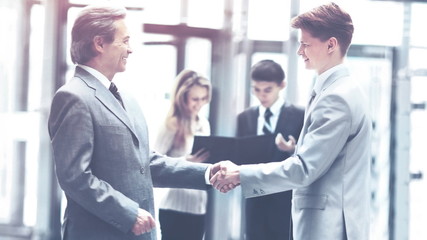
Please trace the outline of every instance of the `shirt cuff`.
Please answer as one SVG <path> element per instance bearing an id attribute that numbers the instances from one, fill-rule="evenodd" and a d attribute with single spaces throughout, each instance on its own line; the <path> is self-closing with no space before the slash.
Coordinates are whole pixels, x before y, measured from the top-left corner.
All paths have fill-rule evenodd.
<path id="1" fill-rule="evenodd" d="M 206 170 L 205 175 L 205 182 L 207 185 L 211 185 L 210 180 L 210 172 L 212 165 L 209 165 Z"/>

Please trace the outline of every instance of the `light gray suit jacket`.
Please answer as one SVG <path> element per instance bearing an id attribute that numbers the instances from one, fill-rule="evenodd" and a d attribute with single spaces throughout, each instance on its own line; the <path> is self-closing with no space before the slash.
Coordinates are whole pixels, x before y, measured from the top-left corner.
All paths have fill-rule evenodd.
<path id="1" fill-rule="evenodd" d="M 306 112 L 303 128 L 299 138 L 297 150 L 293 156 L 282 162 L 242 166 L 240 173 L 241 183 L 243 194 L 247 197 L 254 197 L 293 189 L 292 211 L 294 240 L 316 240 L 320 239 L 335 240 L 347 239 L 352 240 L 369 240 L 370 162 L 371 129 L 372 123 L 369 116 L 369 110 L 366 98 L 356 82 L 351 79 L 346 68 L 340 68 L 328 77 Z"/>
<path id="2" fill-rule="evenodd" d="M 138 207 L 147 210 L 154 216 L 153 191 L 153 186 L 164 187 L 181 187 L 201 189 L 206 189 L 204 174 L 208 165 L 191 163 L 182 159 L 174 159 L 149 151 L 147 127 L 142 113 L 137 103 L 122 92 L 126 112 L 105 86 L 93 76 L 81 68 L 77 66 L 75 77 L 57 91 L 53 100 L 48 125 L 52 143 L 58 181 L 67 198 L 67 205 L 63 227 L 63 239 L 77 240 L 138 239 L 156 239 L 155 231 L 136 237 L 131 231 L 136 219 Z"/>

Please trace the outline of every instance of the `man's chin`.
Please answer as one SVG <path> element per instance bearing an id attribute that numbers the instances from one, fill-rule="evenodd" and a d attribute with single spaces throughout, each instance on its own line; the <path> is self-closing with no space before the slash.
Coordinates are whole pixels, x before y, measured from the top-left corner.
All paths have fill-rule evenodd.
<path id="1" fill-rule="evenodd" d="M 262 106 L 266 108 L 268 108 L 272 105 L 270 103 L 264 102 L 266 103 L 261 103 Z"/>

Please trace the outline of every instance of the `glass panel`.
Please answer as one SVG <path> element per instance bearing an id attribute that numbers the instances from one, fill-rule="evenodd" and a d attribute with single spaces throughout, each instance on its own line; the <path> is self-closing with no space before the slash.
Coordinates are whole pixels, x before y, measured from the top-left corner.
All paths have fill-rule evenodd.
<path id="1" fill-rule="evenodd" d="M 31 13 L 31 26 L 29 62 L 29 86 L 28 90 L 29 94 L 28 99 L 28 111 L 40 110 L 41 99 L 42 89 L 42 72 L 43 68 L 44 38 L 44 33 L 45 21 L 44 23 L 45 10 L 43 5 L 33 5 Z"/>
<path id="2" fill-rule="evenodd" d="M 15 93 L 17 92 L 16 79 L 19 77 L 18 68 L 22 65 L 17 63 L 20 61 L 19 56 L 22 52 L 17 50 L 22 49 L 21 44 L 18 49 L 18 45 L 23 43 L 17 40 L 22 38 L 20 30 L 22 21 L 19 15 L 22 11 L 22 1 L 17 1 L 10 0 L 6 1 L 0 1 L 0 31 L 4 34 L 0 38 L 0 131 L 0 220 L 0 224 L 9 224 L 13 219 L 22 218 L 22 216 L 14 216 L 16 210 L 20 212 L 23 209 L 17 209 L 14 200 L 18 194 L 24 194 L 16 188 L 16 167 L 14 141 L 13 137 L 16 133 L 17 128 L 22 126 L 13 121 L 10 121 L 12 107 L 15 102 Z"/>
<path id="3" fill-rule="evenodd" d="M 411 41 L 411 45 L 423 47 L 427 47 L 427 35 L 425 30 L 426 28 L 425 24 L 427 21 L 427 5 L 426 3 L 420 4 L 422 3 L 414 3 L 412 4 L 411 21 L 412 25 L 411 26 L 411 35 L 410 37 Z"/>
<path id="4" fill-rule="evenodd" d="M 175 25 L 180 23 L 181 5 L 181 1 L 177 0 L 172 1 L 168 0 L 153 0 L 151 1 L 146 1 L 144 8 L 144 22 L 149 23 L 164 24 Z"/>
<path id="5" fill-rule="evenodd" d="M 389 228 L 388 230 L 389 210 L 390 205 L 389 201 L 390 197 L 389 191 L 390 167 L 389 161 L 390 125 L 391 87 L 391 61 L 387 59 L 375 58 L 353 57 L 349 57 L 347 63 L 350 69 L 352 75 L 352 79 L 358 81 L 369 99 L 371 115 L 374 127 L 373 129 L 371 155 L 372 155 L 371 178 L 371 189 L 372 193 L 371 206 L 371 239 L 384 240 L 388 240 Z"/>
<path id="6" fill-rule="evenodd" d="M 236 109 L 236 115 L 244 110 L 247 106 L 246 107 L 247 96 L 249 96 L 252 94 L 248 94 L 250 90 L 251 89 L 246 86 L 248 86 L 247 81 L 251 81 L 245 77 L 249 75 L 250 74 L 246 72 L 249 71 L 246 66 L 247 61 L 246 54 L 242 53 L 237 55 L 234 58 L 234 65 L 233 63 L 234 68 L 232 72 L 233 76 L 232 80 L 233 79 L 236 79 L 235 92 L 234 90 L 236 105 L 235 103 Z"/>
<path id="7" fill-rule="evenodd" d="M 186 60 L 185 67 L 201 73 L 208 77 L 210 76 L 211 60 L 211 53 L 212 45 L 210 41 L 206 39 L 198 38 L 189 38 L 187 42 L 186 49 Z"/>
<path id="8" fill-rule="evenodd" d="M 122 6 L 128 7 L 143 8 L 146 1 L 138 0 L 121 0 L 119 3 L 119 1 L 109 0 L 69 0 L 70 3 L 75 4 L 102 4 L 108 2 L 118 2 L 118 3 L 124 5 Z"/>
<path id="9" fill-rule="evenodd" d="M 224 0 L 189 0 L 188 9 L 188 16 L 187 23 L 189 26 L 209 28 L 213 28 L 218 29 L 222 28 L 224 15 Z"/>
<path id="10" fill-rule="evenodd" d="M 33 171 L 39 168 L 39 153 L 40 131 L 46 131 L 46 129 L 35 128 L 32 126 L 43 126 L 40 122 L 41 113 L 42 85 L 43 78 L 42 75 L 45 61 L 43 61 L 44 51 L 43 47 L 45 34 L 45 6 L 36 4 L 32 6 L 31 15 L 29 57 L 29 74 L 28 103 L 28 112 L 16 114 L 15 126 L 20 126 L 20 131 L 23 136 L 20 136 L 26 145 L 24 157 L 25 178 L 24 212 L 23 221 L 25 226 L 34 226 L 36 223 L 38 208 L 38 171 Z"/>
<path id="11" fill-rule="evenodd" d="M 189 38 L 186 45 L 186 60 L 185 67 L 200 73 L 208 79 L 211 80 L 211 57 L 212 45 L 210 40 L 199 38 Z M 201 109 L 200 114 L 204 115 L 207 119 L 209 116 L 209 104 L 207 104 Z"/>
<path id="12" fill-rule="evenodd" d="M 144 43 L 161 43 L 172 42 L 174 41 L 174 37 L 172 35 L 160 34 L 156 34 L 150 33 L 148 34 L 144 34 L 142 39 Z"/>
<path id="13" fill-rule="evenodd" d="M 75 4 L 90 4 L 88 3 L 95 4 L 101 4 L 107 2 L 104 0 L 90 0 L 92 1 L 84 0 L 69 0 L 70 3 Z"/>
<path id="14" fill-rule="evenodd" d="M 248 39 L 265 40 L 271 40 L 284 41 L 289 39 L 289 30 L 290 14 L 289 10 L 291 1 L 275 0 L 249 0 L 248 21 Z"/>
<path id="15" fill-rule="evenodd" d="M 409 185 L 409 197 L 410 201 L 409 206 L 409 239 L 417 240 L 422 239 L 427 235 L 427 231 L 424 224 L 427 220 L 427 216 L 425 214 L 427 211 L 425 204 L 427 197 L 425 190 L 426 185 L 427 163 L 425 160 L 425 144 L 424 139 L 427 133 L 427 127 L 425 123 L 427 122 L 427 110 L 424 106 L 424 109 L 415 109 L 411 112 L 410 153 L 410 161 L 409 165 L 410 173 L 417 174 L 420 179 L 413 179 Z M 415 76 L 411 78 L 411 102 L 414 104 L 427 104 L 427 97 L 426 93 L 427 89 L 427 76 L 425 72 L 423 76 Z M 414 48 L 410 50 L 409 61 L 411 70 L 424 69 L 422 70 L 427 71 L 427 66 L 425 63 L 425 57 L 427 53 L 427 49 L 420 49 Z M 417 4 L 418 6 L 413 9 L 413 13 L 421 9 L 425 10 L 427 5 L 422 6 Z M 413 24 L 425 17 L 418 12 L 418 18 L 413 20 Z M 416 41 L 421 40 L 423 34 L 422 33 Z M 413 33 L 416 29 L 412 29 Z M 423 46 L 427 46 L 425 42 Z M 421 29 L 416 30 L 420 31 Z"/>
<path id="16" fill-rule="evenodd" d="M 403 8 L 402 3 L 390 1 L 359 1 L 335 0 L 336 3 L 351 15 L 355 29 L 352 44 L 382 45 L 391 46 L 397 46 L 401 44 L 403 25 Z M 304 12 L 320 5 L 330 2 L 329 0 L 301 0 L 301 12 Z M 381 34 L 377 33 L 381 30 Z"/>
<path id="17" fill-rule="evenodd" d="M 410 69 L 412 70 L 423 69 L 427 70 L 427 65 L 425 59 L 427 55 L 427 48 L 419 49 L 421 48 L 411 48 L 409 51 L 409 61 Z"/>
<path id="18" fill-rule="evenodd" d="M 9 111 L 12 107 L 13 101 L 15 96 L 12 96 L 12 93 L 16 92 L 14 88 L 15 83 L 18 76 L 17 73 L 18 73 L 17 69 L 19 65 L 17 61 L 18 53 L 19 53 L 17 43 L 23 44 L 17 40 L 21 38 L 18 29 L 20 29 L 20 20 L 18 17 L 20 10 L 21 1 L 14 1 L 10 0 L 8 1 L 0 1 L 0 30 L 2 33 L 2 37 L 0 37 L 0 108 L 0 112 Z"/>
<path id="19" fill-rule="evenodd" d="M 12 166 L 12 148 L 10 138 L 7 129 L 8 128 L 4 129 L 0 128 L 2 133 L 0 136 L 0 197 L 0 203 L 2 207 L 0 209 L 0 223 L 6 224 L 10 222 L 11 211 L 12 181 L 12 175 L 13 171 Z M 9 126 L 5 124 L 5 115 L 0 113 L 0 126 Z"/>
<path id="20" fill-rule="evenodd" d="M 410 172 L 414 174 L 422 174 L 422 179 L 413 179 L 409 185 L 410 206 L 409 233 L 409 239 L 417 240 L 420 239 L 424 239 L 427 234 L 427 230 L 424 225 L 427 221 L 427 208 L 425 204 L 427 201 L 427 194 L 425 190 L 427 184 L 426 180 L 427 168 L 427 163 L 425 160 L 425 144 L 424 140 L 427 133 L 427 113 L 426 109 L 420 109 L 411 111 L 411 116 L 410 165 L 409 163 Z M 427 90 L 427 76 L 422 77 L 413 77 L 411 80 L 411 101 L 414 103 L 422 103 L 427 104 L 427 95 L 425 94 Z"/>
<path id="21" fill-rule="evenodd" d="M 6 113 L 0 114 L 0 132 L 3 132 L 0 136 L 0 180 L 0 202 L 2 205 L 0 212 L 0 223 L 9 223 L 12 219 L 15 224 L 19 224 L 23 221 L 24 225 L 29 226 L 34 226 L 36 222 L 37 212 L 37 202 L 38 178 L 37 173 L 38 165 L 39 129 L 33 126 L 40 126 L 40 115 L 36 113 L 27 113 L 22 112 L 18 113 Z M 24 146 L 18 149 L 19 146 Z"/>

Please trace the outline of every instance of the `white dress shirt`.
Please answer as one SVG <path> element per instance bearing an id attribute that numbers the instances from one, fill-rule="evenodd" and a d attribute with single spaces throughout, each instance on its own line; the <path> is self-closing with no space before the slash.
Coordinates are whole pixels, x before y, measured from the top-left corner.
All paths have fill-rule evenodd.
<path id="1" fill-rule="evenodd" d="M 280 114 L 281 107 L 282 107 L 285 101 L 281 98 L 279 97 L 274 104 L 270 107 L 270 111 L 272 112 L 272 116 L 270 118 L 270 124 L 271 128 L 274 132 L 276 128 L 278 119 Z M 263 128 L 263 127 L 265 123 L 264 112 L 265 114 L 266 108 L 260 104 L 259 109 L 259 114 L 257 122 L 257 135 L 264 135 Z"/>

